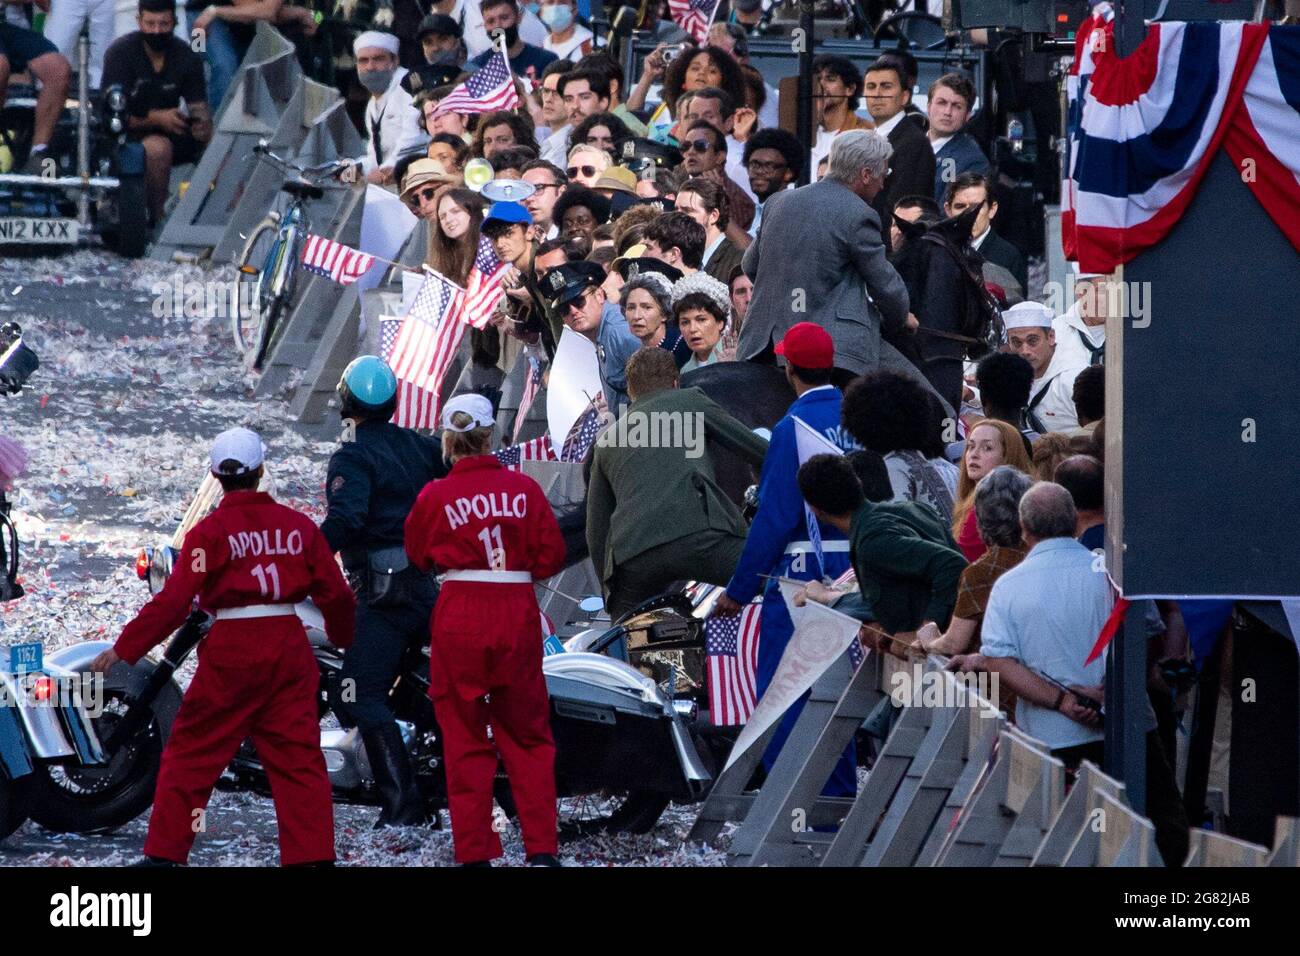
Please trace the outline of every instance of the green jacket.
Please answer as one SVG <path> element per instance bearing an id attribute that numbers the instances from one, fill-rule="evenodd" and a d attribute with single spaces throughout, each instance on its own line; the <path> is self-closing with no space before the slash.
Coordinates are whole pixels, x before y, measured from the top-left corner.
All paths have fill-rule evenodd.
<path id="1" fill-rule="evenodd" d="M 758 468 L 764 459 L 768 443 L 695 388 L 661 390 L 632 403 L 597 441 L 587 493 L 587 542 L 600 581 L 610 580 L 617 565 L 650 549 L 708 528 L 744 536 L 747 530 L 739 510 L 717 485 L 707 439 L 735 452 Z"/>
<path id="2" fill-rule="evenodd" d="M 872 610 L 876 621 L 889 633 L 914 630 L 927 619 L 945 627 L 956 600 L 959 577 L 967 564 L 940 515 L 929 505 L 906 501 L 902 502 L 866 502 L 853 518 L 849 533 L 850 555 L 863 599 Z"/>

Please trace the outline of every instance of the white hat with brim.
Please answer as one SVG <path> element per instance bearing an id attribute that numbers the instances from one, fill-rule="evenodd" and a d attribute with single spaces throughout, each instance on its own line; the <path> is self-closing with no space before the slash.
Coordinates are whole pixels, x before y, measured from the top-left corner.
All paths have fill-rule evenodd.
<path id="1" fill-rule="evenodd" d="M 239 427 L 226 430 L 218 435 L 213 444 L 210 454 L 210 470 L 214 475 L 225 476 L 233 476 L 245 474 L 257 469 L 263 462 L 266 449 L 259 435 L 250 429 Z M 238 468 L 222 470 L 221 465 L 228 461 L 238 462 Z"/>
<path id="2" fill-rule="evenodd" d="M 467 393 L 452 398 L 444 408 L 441 417 L 441 429 L 462 433 L 485 427 L 492 428 L 495 423 L 491 402 L 484 396 L 474 393 Z M 456 426 L 451 420 L 457 412 L 467 414 L 472 421 L 462 426 Z"/>

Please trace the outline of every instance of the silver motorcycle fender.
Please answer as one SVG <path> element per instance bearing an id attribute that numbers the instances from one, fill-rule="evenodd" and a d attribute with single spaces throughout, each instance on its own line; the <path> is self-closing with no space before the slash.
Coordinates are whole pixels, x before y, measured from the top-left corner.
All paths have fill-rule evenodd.
<path id="1" fill-rule="evenodd" d="M 0 670 L 0 683 L 6 703 L 11 701 L 25 732 L 33 757 L 48 761 L 72 758 L 87 764 L 104 763 L 103 750 L 76 685 L 78 674 L 63 668 L 52 661 L 46 661 L 45 671 L 49 676 L 61 680 L 56 700 L 48 703 L 28 701 L 27 691 L 11 673 Z M 61 699 L 66 691 L 68 699 Z"/>

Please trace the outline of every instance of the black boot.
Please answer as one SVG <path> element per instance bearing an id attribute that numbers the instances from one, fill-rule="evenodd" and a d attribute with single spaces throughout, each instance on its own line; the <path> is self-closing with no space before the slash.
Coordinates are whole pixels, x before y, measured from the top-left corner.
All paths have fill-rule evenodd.
<path id="1" fill-rule="evenodd" d="M 419 792 L 408 752 L 396 723 L 389 723 L 380 728 L 362 732 L 362 738 L 380 797 L 382 809 L 375 829 L 391 826 L 419 826 L 429 822 L 423 799 Z"/>
<path id="2" fill-rule="evenodd" d="M 129 865 L 132 868 L 157 868 L 180 867 L 185 866 L 183 864 L 160 857 L 146 855 L 141 860 Z"/>

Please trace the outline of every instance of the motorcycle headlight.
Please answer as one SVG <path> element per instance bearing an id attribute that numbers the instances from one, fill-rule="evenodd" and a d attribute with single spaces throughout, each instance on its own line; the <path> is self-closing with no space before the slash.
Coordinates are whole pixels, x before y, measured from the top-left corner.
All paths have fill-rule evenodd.
<path id="1" fill-rule="evenodd" d="M 109 90 L 106 101 L 109 109 L 115 112 L 121 112 L 125 111 L 127 104 L 125 93 L 120 87 L 116 86 Z"/>
<path id="2" fill-rule="evenodd" d="M 151 595 L 161 591 L 171 573 L 176 552 L 170 545 L 154 549 L 148 572 L 148 581 Z"/>

